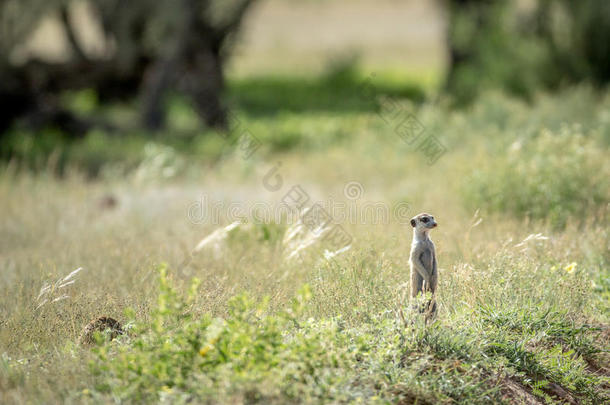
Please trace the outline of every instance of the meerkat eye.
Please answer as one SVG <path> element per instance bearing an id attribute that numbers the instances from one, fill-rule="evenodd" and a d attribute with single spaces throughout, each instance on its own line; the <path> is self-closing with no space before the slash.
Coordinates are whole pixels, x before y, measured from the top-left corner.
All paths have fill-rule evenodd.
<path id="1" fill-rule="evenodd" d="M 421 221 L 424 223 L 427 223 L 429 219 L 427 217 L 424 217 L 424 219 L 423 217 Z"/>

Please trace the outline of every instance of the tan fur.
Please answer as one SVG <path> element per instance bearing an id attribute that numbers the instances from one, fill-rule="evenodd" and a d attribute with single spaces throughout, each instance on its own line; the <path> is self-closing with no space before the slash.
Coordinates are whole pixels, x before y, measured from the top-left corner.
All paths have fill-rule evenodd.
<path id="1" fill-rule="evenodd" d="M 409 262 L 411 271 L 411 297 L 414 298 L 426 292 L 431 292 L 433 296 L 436 291 L 438 283 L 438 271 L 434 244 L 428 235 L 430 230 L 438 225 L 431 214 L 421 213 L 411 219 L 411 224 L 413 228 L 413 238 Z M 433 298 L 428 304 L 430 312 L 434 313 L 436 310 L 436 304 Z"/>

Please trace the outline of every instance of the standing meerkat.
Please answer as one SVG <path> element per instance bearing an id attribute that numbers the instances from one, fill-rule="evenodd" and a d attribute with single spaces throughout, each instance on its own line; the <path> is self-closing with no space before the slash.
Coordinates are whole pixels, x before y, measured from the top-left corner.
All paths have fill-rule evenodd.
<path id="1" fill-rule="evenodd" d="M 413 237 L 410 254 L 411 288 L 411 297 L 414 298 L 419 294 L 424 294 L 429 291 L 434 295 L 437 287 L 438 279 L 437 263 L 435 255 L 435 247 L 428 235 L 429 231 L 437 226 L 434 217 L 426 213 L 421 213 L 411 219 L 411 224 L 413 228 Z M 427 309 L 432 313 L 436 312 L 436 304 L 433 299 L 428 305 L 432 304 L 432 308 Z"/>

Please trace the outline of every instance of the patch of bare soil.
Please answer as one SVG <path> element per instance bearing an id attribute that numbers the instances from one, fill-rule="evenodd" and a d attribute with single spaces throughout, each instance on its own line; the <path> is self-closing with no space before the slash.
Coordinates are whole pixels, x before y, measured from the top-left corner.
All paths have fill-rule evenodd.
<path id="1" fill-rule="evenodd" d="M 501 392 L 504 399 L 511 402 L 519 404 L 532 405 L 545 404 L 532 393 L 530 388 L 523 385 L 519 382 L 512 378 L 506 377 L 502 382 Z"/>

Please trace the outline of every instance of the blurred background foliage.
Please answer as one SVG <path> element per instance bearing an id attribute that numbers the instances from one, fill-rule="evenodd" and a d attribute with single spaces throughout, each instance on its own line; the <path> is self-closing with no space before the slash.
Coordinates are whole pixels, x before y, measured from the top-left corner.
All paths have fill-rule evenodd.
<path id="1" fill-rule="evenodd" d="M 98 123 L 83 120 L 51 98 L 69 90 L 93 89 L 100 101 L 129 100 L 138 97 L 142 126 L 148 129 L 159 129 L 164 125 L 165 111 L 164 98 L 171 89 L 188 95 L 205 124 L 212 127 L 226 127 L 226 115 L 219 101 L 224 88 L 223 62 L 224 53 L 252 0 L 218 1 L 193 0 L 167 1 L 140 0 L 127 3 L 115 0 L 77 1 L 7 1 L 3 2 L 0 8 L 3 32 L 0 48 L 0 73 L 3 79 L 0 91 L 3 102 L 12 107 L 0 118 L 0 129 L 6 129 L 16 118 L 27 116 L 38 125 L 52 124 L 74 136 L 83 135 L 90 128 Z M 64 38 L 69 45 L 69 55 L 62 61 L 53 63 L 36 58 L 14 61 L 17 49 L 44 18 L 50 15 L 56 16 L 61 23 Z M 102 49 L 96 56 L 85 52 L 74 25 L 73 6 L 79 3 L 87 6 L 88 23 L 98 27 Z"/>
<path id="2" fill-rule="evenodd" d="M 226 85 L 227 65 L 248 12 L 256 4 L 255 0 L 191 0 L 169 1 L 134 0 L 127 4 L 116 0 L 5 0 L 0 3 L 0 100 L 4 107 L 0 113 L 1 158 L 6 161 L 20 155 L 9 134 L 24 130 L 44 133 L 40 148 L 64 138 L 83 138 L 94 129 L 118 135 L 146 130 L 149 137 L 175 123 L 174 129 L 193 134 L 204 128 L 226 131 L 228 105 L 254 115 L 269 114 L 281 111 L 370 111 L 379 107 L 375 101 L 355 97 L 363 80 L 357 50 L 329 57 L 326 71 L 317 77 L 279 76 L 273 71 Z M 575 83 L 588 82 L 599 88 L 605 86 L 610 77 L 610 4 L 603 0 L 533 0 L 529 1 L 446 0 L 436 2 L 444 21 L 445 66 L 435 87 L 418 78 L 409 83 L 393 80 L 379 92 L 420 102 L 427 96 L 440 95 L 450 97 L 455 108 L 469 105 L 482 90 L 496 88 L 529 100 L 538 89 L 555 91 Z M 61 33 L 52 41 L 66 43 L 65 52 L 53 61 L 27 51 L 31 36 L 50 18 L 60 25 Z M 83 23 L 96 33 L 97 46 L 85 46 Z M 184 110 L 190 107 L 201 121 L 193 121 Z"/>
<path id="3" fill-rule="evenodd" d="M 556 90 L 567 85 L 588 80 L 598 86 L 605 86 L 610 78 L 610 46 L 607 39 L 610 35 L 610 4 L 602 0 L 587 0 L 578 2 L 558 0 L 541 0 L 531 3 L 526 7 L 519 7 L 519 2 L 506 0 L 494 1 L 465 0 L 450 2 L 448 37 L 449 55 L 449 69 L 446 88 L 455 96 L 458 103 L 471 101 L 482 88 L 498 87 L 514 95 L 529 98 L 538 89 Z"/>
<path id="4" fill-rule="evenodd" d="M 607 199 L 604 156 L 608 141 L 606 86 L 610 77 L 610 3 L 604 0 L 497 0 L 442 0 L 432 3 L 412 1 L 404 8 L 401 2 L 361 3 L 234 0 L 134 0 L 127 3 L 116 0 L 3 0 L 0 5 L 0 162 L 7 167 L 64 175 L 69 169 L 84 173 L 88 178 L 150 171 L 166 179 L 189 170 L 188 162 L 197 161 L 212 167 L 235 149 L 243 128 L 255 135 L 266 153 L 282 153 L 295 149 L 325 149 L 364 137 L 369 153 L 379 155 L 382 149 L 370 133 L 389 134 L 391 130 L 370 122 L 381 111 L 383 98 L 398 99 L 425 121 L 429 131 L 443 136 L 443 142 L 456 151 L 466 132 L 474 140 L 496 133 L 497 142 L 480 141 L 482 148 L 503 156 L 490 165 L 480 163 L 464 176 L 470 180 L 460 192 L 472 207 L 487 207 L 492 211 L 507 211 L 519 216 L 540 216 L 562 226 L 566 217 L 582 210 L 601 207 Z M 264 51 L 250 59 L 243 54 L 262 42 L 281 45 L 270 58 Z M 397 23 L 411 24 L 416 43 L 407 44 L 407 31 L 386 31 L 396 13 Z M 326 41 L 332 44 L 314 69 L 311 44 Z M 511 97 L 539 107 L 533 116 L 507 100 Z M 45 35 L 42 49 L 60 45 L 56 53 L 33 51 L 32 41 Z M 386 19 L 368 24 L 367 9 Z M 377 52 L 378 66 L 368 63 L 365 52 Z M 336 39 L 354 32 L 363 34 L 352 42 Z M 545 107 L 543 94 L 556 95 L 551 107 Z M 461 111 L 468 111 L 468 126 L 457 118 Z M 549 200 L 556 202 L 557 212 L 545 209 Z M 231 127 L 231 118 L 240 124 L 240 132 Z M 503 157 L 506 147 L 517 152 Z M 43 29 L 54 23 L 55 31 Z M 372 92 L 364 85 L 374 82 Z"/>
<path id="5" fill-rule="evenodd" d="M 0 3 L 0 100 L 4 107 L 0 115 L 2 158 L 7 161 L 15 155 L 4 136 L 15 128 L 45 129 L 54 128 L 69 138 L 82 138 L 93 128 L 119 133 L 128 130 L 161 130 L 167 127 L 167 114 L 172 112 L 172 99 L 186 99 L 205 127 L 226 130 L 228 105 L 231 89 L 226 86 L 226 66 L 248 12 L 257 3 L 253 0 L 213 1 L 209 0 L 152 1 L 136 0 L 126 4 L 117 0 L 5 0 Z M 585 81 L 604 87 L 610 77 L 610 5 L 605 0 L 536 0 L 528 1 L 444 0 L 437 3 L 445 20 L 445 72 L 431 93 L 449 95 L 457 108 L 470 103 L 483 89 L 498 88 L 529 100 L 537 90 L 557 90 L 571 84 Z M 323 110 L 376 108 L 375 103 L 353 103 L 353 92 L 360 80 L 357 52 L 332 57 L 324 77 L 305 80 L 300 77 L 278 78 L 274 72 L 234 86 L 235 104 L 249 113 L 259 114 L 265 111 L 316 109 Z M 66 50 L 59 60 L 50 61 L 28 52 L 27 44 L 34 32 L 51 18 L 61 25 L 61 34 L 53 41 L 66 43 Z M 429 87 L 419 80 L 413 84 L 395 83 L 387 92 L 420 101 Z M 134 113 L 122 123 L 110 112 L 101 115 L 99 110 L 120 103 L 128 103 Z M 97 46 L 84 46 L 83 23 L 96 33 Z M 195 131 L 202 126 L 195 123 L 191 129 Z"/>

